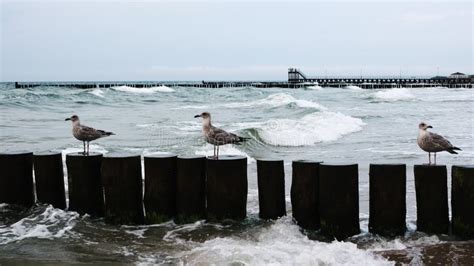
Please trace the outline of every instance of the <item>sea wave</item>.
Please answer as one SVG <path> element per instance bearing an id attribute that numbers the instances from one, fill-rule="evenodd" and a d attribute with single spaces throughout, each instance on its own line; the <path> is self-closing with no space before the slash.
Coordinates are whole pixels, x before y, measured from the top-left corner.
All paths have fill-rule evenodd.
<path id="1" fill-rule="evenodd" d="M 349 85 L 345 87 L 346 89 L 357 90 L 363 90 L 361 87 L 353 85 Z"/>
<path id="2" fill-rule="evenodd" d="M 314 86 L 309 86 L 306 88 L 313 90 L 321 90 L 324 88 L 318 85 L 312 85 Z"/>
<path id="3" fill-rule="evenodd" d="M 96 96 L 102 98 L 104 98 L 104 91 L 100 89 L 94 89 L 86 92 L 88 92 L 88 93 Z"/>
<path id="4" fill-rule="evenodd" d="M 214 107 L 235 108 L 239 108 L 262 107 L 278 107 L 292 104 L 296 104 L 298 107 L 305 108 L 312 108 L 322 110 L 324 110 L 327 108 L 317 103 L 312 101 L 304 100 L 297 99 L 291 95 L 284 93 L 276 93 L 270 95 L 265 98 L 257 100 L 252 101 L 238 102 L 234 102 L 218 104 L 212 106 L 206 105 L 188 105 L 175 108 L 176 109 L 205 109 Z"/>
<path id="5" fill-rule="evenodd" d="M 285 217 L 278 220 L 269 227 L 265 227 L 248 237 L 229 237 L 223 238 L 219 237 L 206 241 L 189 251 L 182 252 L 176 257 L 181 258 L 186 258 L 186 262 L 192 262 L 192 264 L 201 264 L 230 265 L 234 264 L 245 265 L 357 265 L 361 264 L 366 265 L 390 265 L 392 264 L 381 257 L 370 252 L 357 248 L 356 244 L 349 242 L 341 242 L 335 241 L 328 243 L 311 240 L 301 232 L 298 226 L 294 224 L 291 217 Z"/>
<path id="6" fill-rule="evenodd" d="M 149 94 L 157 92 L 172 92 L 176 91 L 172 88 L 162 85 L 163 86 L 144 88 L 138 88 L 127 86 L 122 86 L 112 87 L 114 90 L 123 92 L 134 93 Z"/>
<path id="7" fill-rule="evenodd" d="M 305 108 L 313 108 L 321 110 L 325 110 L 327 108 L 317 103 L 306 100 L 302 100 L 294 98 L 293 96 L 285 93 L 275 93 L 277 94 L 272 94 L 265 98 L 253 101 L 233 103 L 224 104 L 221 106 L 230 108 L 253 107 L 264 106 L 277 107 L 282 106 L 290 104 L 295 104 L 300 107 Z"/>
<path id="8" fill-rule="evenodd" d="M 404 88 L 393 88 L 395 89 L 391 89 L 379 91 L 375 92 L 373 96 L 377 99 L 379 100 L 386 101 L 391 101 L 410 100 L 415 98 L 415 97 L 408 89 Z"/>
<path id="9" fill-rule="evenodd" d="M 256 127 L 259 137 L 267 144 L 278 146 L 297 146 L 312 145 L 319 142 L 325 142 L 337 140 L 343 136 L 355 132 L 360 131 L 365 124 L 360 118 L 356 118 L 336 112 L 324 111 L 306 115 L 300 119 L 296 120 L 290 119 L 279 119 L 267 121 Z"/>
<path id="10" fill-rule="evenodd" d="M 22 219 L 15 223 L 7 226 L 0 226 L 0 245 L 23 240 L 29 238 L 34 238 L 51 239 L 60 238 L 66 236 L 70 230 L 74 227 L 79 217 L 79 214 L 75 212 L 67 212 L 60 209 L 56 209 L 49 205 L 42 213 L 38 214 L 34 213 L 27 217 Z"/>

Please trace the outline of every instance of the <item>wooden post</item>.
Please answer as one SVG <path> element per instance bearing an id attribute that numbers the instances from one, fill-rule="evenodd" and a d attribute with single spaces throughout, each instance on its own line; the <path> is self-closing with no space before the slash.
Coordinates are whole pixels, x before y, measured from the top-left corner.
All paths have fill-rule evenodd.
<path id="1" fill-rule="evenodd" d="M 34 203 L 35 199 L 33 185 L 33 154 L 30 152 L 5 152 L 0 154 L 0 203 L 14 204 L 26 207 L 31 207 Z"/>
<path id="2" fill-rule="evenodd" d="M 285 188 L 284 160 L 268 160 L 270 159 L 262 160 L 261 159 L 257 161 L 258 188 L 259 204 L 259 217 L 263 219 L 276 219 L 286 215 Z"/>
<path id="3" fill-rule="evenodd" d="M 66 161 L 68 177 L 69 210 L 78 212 L 80 214 L 87 214 L 100 217 L 104 215 L 104 198 L 100 167 L 101 169 L 102 154 L 93 152 L 86 156 L 81 153 L 70 153 L 66 155 Z"/>
<path id="4" fill-rule="evenodd" d="M 62 155 L 60 152 L 43 152 L 34 154 L 34 163 L 35 183 L 37 199 L 39 202 L 49 204 L 56 208 L 62 209 L 66 209 L 66 199 L 64 183 L 64 177 Z"/>
<path id="5" fill-rule="evenodd" d="M 176 178 L 177 156 L 173 154 L 159 154 L 157 155 L 148 155 L 144 157 L 145 177 L 145 189 L 144 202 L 146 214 L 146 219 L 147 223 L 161 223 L 170 219 L 176 215 Z"/>
<path id="6" fill-rule="evenodd" d="M 447 170 L 445 165 L 415 165 L 414 168 L 417 211 L 417 230 L 420 231 L 431 234 L 444 234 L 448 233 L 449 225 L 448 200 L 447 195 Z"/>
<path id="7" fill-rule="evenodd" d="M 406 165 L 402 164 L 370 164 L 370 170 L 369 174 L 370 180 L 370 197 L 369 202 L 370 206 L 369 227 L 369 232 L 382 235 L 389 236 L 403 235 L 406 230 Z"/>
<path id="8" fill-rule="evenodd" d="M 320 213 L 321 229 L 323 234 L 341 240 L 360 233 L 359 216 L 358 176 L 358 164 L 346 165 L 334 165 L 320 164 L 320 178 L 319 207 Z"/>
<path id="9" fill-rule="evenodd" d="M 206 156 L 190 156 L 178 156 L 177 161 L 177 177 L 176 200 L 176 212 L 177 214 L 175 220 L 178 223 L 187 223 L 196 221 L 205 218 L 206 204 L 205 198 L 206 180 Z"/>
<path id="10" fill-rule="evenodd" d="M 305 229 L 315 230 L 320 228 L 320 215 L 318 207 L 319 203 L 319 172 L 320 162 L 301 160 L 301 161 L 292 161 L 292 176 L 291 195 L 292 213 L 293 217 L 299 226 Z"/>
<path id="11" fill-rule="evenodd" d="M 465 239 L 474 239 L 474 166 L 452 166 L 452 188 L 451 192 L 452 220 L 452 230 L 455 235 Z"/>
<path id="12" fill-rule="evenodd" d="M 106 222 L 116 224 L 144 224 L 143 197 L 143 190 L 141 166 L 141 155 L 118 154 L 108 154 L 103 157 L 101 171 L 105 195 L 105 218 Z"/>
<path id="13" fill-rule="evenodd" d="M 212 221 L 218 221 L 227 219 L 236 220 L 243 220 L 246 216 L 246 210 L 248 186 L 247 182 L 247 158 L 243 156 L 227 156 L 223 155 L 216 159 L 207 159 L 206 169 L 207 175 L 207 188 L 206 192 L 207 196 L 207 220 Z"/>

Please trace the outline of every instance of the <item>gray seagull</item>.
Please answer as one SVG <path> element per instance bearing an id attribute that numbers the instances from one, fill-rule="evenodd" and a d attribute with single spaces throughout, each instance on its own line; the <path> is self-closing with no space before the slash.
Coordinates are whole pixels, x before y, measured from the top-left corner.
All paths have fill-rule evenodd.
<path id="1" fill-rule="evenodd" d="M 203 134 L 206 141 L 214 146 L 214 157 L 212 158 L 218 159 L 219 153 L 219 146 L 227 144 L 235 144 L 239 145 L 240 143 L 245 141 L 250 138 L 244 138 L 236 135 L 232 133 L 227 132 L 219 128 L 215 127 L 211 124 L 211 114 L 208 112 L 204 112 L 193 117 L 196 118 L 201 117 L 203 122 Z M 217 147 L 217 152 L 215 151 Z"/>
<path id="2" fill-rule="evenodd" d="M 434 128 L 432 126 L 422 122 L 419 125 L 419 132 L 417 142 L 420 148 L 426 152 L 428 152 L 429 158 L 429 164 L 431 164 L 431 153 L 434 153 L 434 163 L 436 166 L 436 152 L 446 151 L 452 154 L 457 154 L 456 150 L 462 150 L 459 148 L 454 146 L 446 139 L 440 135 L 431 132 L 426 129 L 430 128 Z"/>
<path id="3" fill-rule="evenodd" d="M 79 140 L 83 142 L 84 150 L 83 154 L 85 155 L 89 155 L 89 142 L 100 138 L 105 137 L 112 135 L 116 135 L 115 134 L 111 132 L 107 132 L 103 130 L 99 130 L 89 127 L 80 124 L 80 121 L 78 116 L 73 114 L 70 118 L 66 118 L 65 121 L 69 121 L 68 120 L 72 121 L 72 132 L 74 137 Z M 87 144 L 87 152 L 86 149 L 86 142 Z"/>

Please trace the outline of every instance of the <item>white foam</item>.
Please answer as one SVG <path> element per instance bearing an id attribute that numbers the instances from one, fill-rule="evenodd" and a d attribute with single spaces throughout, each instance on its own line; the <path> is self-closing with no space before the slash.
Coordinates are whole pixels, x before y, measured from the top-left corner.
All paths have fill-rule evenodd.
<path id="1" fill-rule="evenodd" d="M 353 85 L 349 85 L 345 87 L 346 89 L 357 90 L 364 90 L 358 86 Z"/>
<path id="2" fill-rule="evenodd" d="M 408 247 L 426 246 L 438 245 L 436 244 L 444 243 L 437 236 L 433 235 L 434 236 L 426 236 L 414 239 L 405 239 L 405 240 L 398 238 L 388 241 L 382 239 L 370 245 L 366 250 L 373 251 L 399 250 L 408 249 Z"/>
<path id="3" fill-rule="evenodd" d="M 131 234 L 137 237 L 138 238 L 145 238 L 144 235 L 145 231 L 146 232 L 148 228 L 141 228 L 143 229 L 129 230 L 125 230 L 126 233 Z"/>
<path id="4" fill-rule="evenodd" d="M 251 164 L 256 162 L 254 158 L 251 157 L 246 153 L 236 148 L 232 145 L 228 144 L 230 145 L 226 145 L 220 146 L 219 151 L 219 155 L 238 155 L 247 157 L 247 164 Z M 196 156 L 197 155 L 212 156 L 214 155 L 213 150 L 213 145 L 209 144 L 207 144 L 195 151 Z"/>
<path id="5" fill-rule="evenodd" d="M 161 92 L 174 92 L 175 90 L 169 87 L 162 85 L 163 86 L 144 88 L 138 88 L 126 86 L 121 86 L 113 87 L 114 90 L 119 91 L 131 93 L 152 94 L 150 93 Z"/>
<path id="6" fill-rule="evenodd" d="M 279 119 L 269 121 L 256 128 L 263 141 L 269 144 L 277 146 L 297 146 L 312 145 L 319 142 L 325 142 L 337 140 L 343 136 L 355 132 L 360 131 L 365 123 L 360 119 L 345 115 L 341 113 L 326 111 L 309 114 L 297 120 L 287 119 Z"/>
<path id="7" fill-rule="evenodd" d="M 98 97 L 104 98 L 104 91 L 100 89 L 95 89 L 87 92 Z"/>
<path id="8" fill-rule="evenodd" d="M 50 204 L 40 215 L 33 214 L 9 226 L 0 226 L 0 244 L 5 244 L 29 238 L 34 238 L 51 239 L 65 237 L 68 233 L 75 225 L 79 214 L 75 212 L 67 212 L 59 209 L 55 209 Z"/>
<path id="9" fill-rule="evenodd" d="M 206 105 L 185 105 L 183 106 L 172 108 L 173 110 L 188 109 L 197 109 L 204 110 L 210 108 L 210 106 Z"/>
<path id="10" fill-rule="evenodd" d="M 287 105 L 293 103 L 300 107 L 305 108 L 313 108 L 321 110 L 325 110 L 325 107 L 317 103 L 311 101 L 305 100 L 301 100 L 297 99 L 290 95 L 285 93 L 275 93 L 277 94 L 272 94 L 265 98 L 253 101 L 233 103 L 222 104 L 221 106 L 229 108 L 253 107 L 264 106 L 277 107 Z"/>
<path id="11" fill-rule="evenodd" d="M 255 234 L 249 236 L 237 237 L 216 238 L 198 244 L 198 246 L 189 251 L 185 251 L 178 254 L 178 258 L 186 258 L 185 264 L 190 262 L 196 265 L 202 264 L 221 265 L 231 265 L 235 264 L 242 265 L 390 265 L 392 264 L 381 257 L 357 248 L 356 244 L 349 242 L 340 242 L 336 241 L 327 243 L 311 240 L 301 233 L 298 227 L 292 221 L 290 217 L 285 217 L 278 220 L 271 226 L 261 229 Z"/>
<path id="12" fill-rule="evenodd" d="M 322 90 L 323 88 L 321 86 L 317 85 L 312 85 L 314 86 L 309 86 L 306 88 L 313 90 Z"/>
<path id="13" fill-rule="evenodd" d="M 390 89 L 386 90 L 378 91 L 374 93 L 374 97 L 381 100 L 386 101 L 394 101 L 407 100 L 415 98 L 415 97 L 408 89 L 404 88 L 393 88 L 395 89 Z"/>

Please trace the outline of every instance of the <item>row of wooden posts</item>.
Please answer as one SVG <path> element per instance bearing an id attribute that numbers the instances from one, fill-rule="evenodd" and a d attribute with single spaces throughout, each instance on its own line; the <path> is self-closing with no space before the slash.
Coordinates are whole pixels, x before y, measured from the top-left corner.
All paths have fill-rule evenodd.
<path id="1" fill-rule="evenodd" d="M 69 210 L 104 218 L 106 222 L 116 224 L 134 224 L 157 223 L 172 219 L 179 223 L 184 223 L 204 219 L 214 222 L 245 219 L 248 187 L 247 178 L 247 158 L 240 156 L 222 156 L 217 160 L 199 156 L 151 155 L 144 157 L 144 187 L 142 179 L 141 155 L 114 154 L 106 155 L 95 153 L 85 156 L 79 153 L 66 154 L 68 180 Z M 300 227 L 310 230 L 321 230 L 321 234 L 342 239 L 360 233 L 359 212 L 358 165 L 332 165 L 311 161 L 293 161 L 291 193 L 292 215 Z M 474 166 L 453 166 L 451 199 L 452 219 L 450 224 L 448 207 L 447 168 L 442 165 L 414 165 L 417 217 L 417 230 L 429 233 L 446 234 L 450 232 L 462 238 L 474 238 Z M 66 201 L 62 157 L 60 153 L 34 153 L 0 153 L 0 203 L 17 204 L 29 207 L 35 203 L 35 189 L 37 202 L 51 204 L 57 208 L 66 209 Z M 370 201 L 369 232 L 390 236 L 403 235 L 406 230 L 406 164 L 370 164 Z M 259 216 L 263 219 L 276 219 L 286 214 L 285 193 L 285 177 L 283 160 L 257 160 L 259 208 Z"/>

